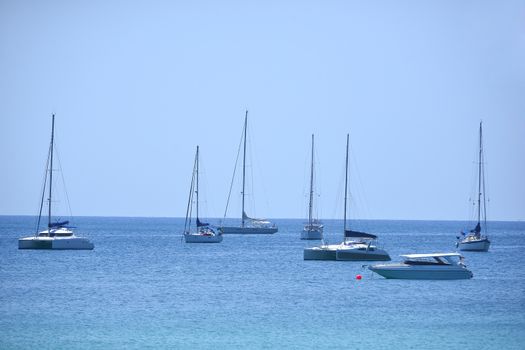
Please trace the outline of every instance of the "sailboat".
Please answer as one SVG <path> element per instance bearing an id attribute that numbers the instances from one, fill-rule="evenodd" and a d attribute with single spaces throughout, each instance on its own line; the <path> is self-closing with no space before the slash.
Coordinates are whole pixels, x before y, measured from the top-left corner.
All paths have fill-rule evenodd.
<path id="1" fill-rule="evenodd" d="M 185 243 L 220 243 L 223 239 L 221 232 L 217 232 L 207 223 L 200 221 L 199 216 L 199 146 L 197 146 L 193 169 L 187 208 L 184 230 Z M 195 223 L 196 229 L 192 231 L 192 220 L 191 220 L 193 196 L 195 193 L 196 218 Z"/>
<path id="2" fill-rule="evenodd" d="M 457 245 L 460 251 L 476 251 L 487 252 L 490 246 L 490 242 L 486 233 L 486 210 L 485 187 L 485 181 L 483 155 L 482 130 L 482 122 L 480 122 L 479 131 L 479 148 L 478 171 L 478 183 L 477 206 L 477 223 L 475 227 L 467 233 L 461 232 L 464 237 L 463 238 L 457 237 L 458 241 Z M 485 235 L 481 235 L 481 223 L 483 217 Z"/>
<path id="3" fill-rule="evenodd" d="M 54 136 L 55 116 L 53 113 L 52 118 L 51 139 L 46 167 L 46 173 L 41 200 L 37 226 L 35 234 L 31 236 L 20 238 L 18 244 L 19 249 L 41 249 L 64 250 L 90 250 L 94 249 L 94 244 L 84 237 L 77 237 L 72 230 L 73 226 L 69 226 L 69 220 L 61 221 L 55 218 L 53 222 L 52 207 L 53 167 L 54 145 Z M 40 231 L 40 225 L 42 217 L 42 212 L 44 204 L 44 200 L 46 189 L 46 182 L 48 185 L 48 196 L 47 200 L 48 204 L 47 229 Z"/>
<path id="4" fill-rule="evenodd" d="M 243 132 L 242 134 L 243 144 L 242 180 L 242 201 L 241 222 L 240 226 L 222 226 L 218 229 L 224 234 L 272 234 L 278 231 L 278 227 L 276 225 L 265 219 L 258 219 L 249 217 L 245 211 L 245 198 L 246 176 L 246 153 L 247 129 L 248 111 L 246 111 Z M 224 218 L 226 217 L 228 206 L 227 202 Z M 232 187 L 231 186 L 228 198 L 228 203 L 231 193 Z M 235 178 L 235 169 L 233 175 Z M 233 186 L 233 179 L 232 184 Z"/>
<path id="5" fill-rule="evenodd" d="M 377 261 L 390 260 L 388 253 L 384 250 L 372 245 L 377 236 L 370 234 L 347 229 L 347 208 L 348 186 L 348 162 L 349 134 L 347 134 L 346 147 L 345 178 L 344 209 L 344 234 L 342 243 L 334 245 L 328 245 L 323 243 L 321 246 L 305 248 L 303 254 L 304 260 L 329 260 L 352 261 Z"/>
<path id="6" fill-rule="evenodd" d="M 301 240 L 319 240 L 323 238 L 323 224 L 316 219 L 313 219 L 313 208 L 314 186 L 314 136 L 312 133 L 312 137 L 311 146 L 312 147 L 311 154 L 310 184 L 309 200 L 308 223 L 305 225 L 301 234 Z"/>

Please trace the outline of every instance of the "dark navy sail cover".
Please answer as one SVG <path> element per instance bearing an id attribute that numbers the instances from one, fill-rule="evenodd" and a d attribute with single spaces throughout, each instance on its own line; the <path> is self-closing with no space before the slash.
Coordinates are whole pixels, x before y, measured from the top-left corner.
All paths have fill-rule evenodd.
<path id="1" fill-rule="evenodd" d="M 345 232 L 345 238 L 355 237 L 358 238 L 366 238 L 375 239 L 378 237 L 375 235 L 371 234 L 357 231 L 347 230 Z"/>
<path id="2" fill-rule="evenodd" d="M 209 223 L 201 222 L 198 217 L 196 221 L 197 223 L 197 227 L 202 227 L 209 226 Z"/>
<path id="3" fill-rule="evenodd" d="M 69 224 L 69 221 L 64 221 L 60 222 L 50 223 L 48 225 L 48 228 L 53 228 L 57 227 L 55 228 L 63 227 Z"/>

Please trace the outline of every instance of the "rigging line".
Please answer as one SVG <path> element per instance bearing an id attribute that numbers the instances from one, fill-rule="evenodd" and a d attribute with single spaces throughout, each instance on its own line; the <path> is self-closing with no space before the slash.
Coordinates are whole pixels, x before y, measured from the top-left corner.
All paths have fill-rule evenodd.
<path id="1" fill-rule="evenodd" d="M 249 186 L 250 190 L 249 194 L 251 197 L 250 203 L 251 205 L 251 211 L 250 215 L 254 215 L 252 216 L 256 218 L 258 217 L 257 213 L 255 197 L 254 176 L 254 165 L 257 166 L 257 165 L 254 160 L 254 148 L 253 143 L 251 138 L 248 142 L 249 162 L 250 160 L 249 169 L 250 181 Z M 259 167 L 256 169 L 260 171 Z"/>
<path id="2" fill-rule="evenodd" d="M 259 176 L 257 183 L 260 184 L 262 191 L 264 202 L 267 208 L 263 208 L 266 212 L 266 214 L 270 214 L 270 203 L 268 200 L 268 191 L 267 191 L 263 176 Z M 263 174 L 261 166 L 257 159 L 259 159 L 257 150 L 254 145 L 252 145 L 253 141 L 250 141 L 250 145 L 252 149 L 250 151 L 250 155 L 252 159 L 252 163 L 254 164 L 258 174 Z M 252 198 L 254 214 L 256 214 L 256 208 L 255 193 L 253 177 L 253 164 L 252 166 Z M 263 215 L 263 217 L 268 217 L 271 215 Z M 254 216 L 257 217 L 257 215 Z"/>
<path id="3" fill-rule="evenodd" d="M 257 184 L 261 184 L 259 190 L 262 190 L 263 197 L 266 208 L 264 208 L 267 214 L 270 214 L 270 205 L 268 199 L 267 193 L 268 193 L 263 176 L 261 175 L 263 174 L 261 166 L 259 162 L 258 152 L 255 144 L 252 137 L 249 141 L 249 148 L 251 164 L 251 175 L 252 201 L 253 213 L 255 217 L 258 217 L 256 209 L 255 190 L 253 178 L 254 177 L 253 172 L 255 167 L 256 174 L 261 174 L 258 178 Z M 269 215 L 264 215 L 261 217 L 269 217 Z"/>
<path id="4" fill-rule="evenodd" d="M 66 184 L 65 181 L 62 169 L 60 155 L 57 145 L 55 141 L 55 151 L 57 155 L 57 158 L 59 167 L 59 171 L 61 175 L 62 182 L 64 189 L 65 194 L 66 196 L 66 200 L 69 212 L 70 219 L 73 216 L 70 203 L 69 197 Z"/>
<path id="5" fill-rule="evenodd" d="M 339 178 L 337 182 L 337 188 L 335 198 L 335 202 L 333 203 L 332 210 L 332 214 L 331 218 L 334 219 L 338 219 L 342 216 L 340 203 L 344 186 L 344 179 L 345 173 L 344 164 L 343 164 L 339 174 L 340 174 Z"/>
<path id="6" fill-rule="evenodd" d="M 302 190 L 301 197 L 302 201 L 300 209 L 301 215 L 301 217 L 307 217 L 308 215 L 308 208 L 309 204 L 308 193 L 308 187 L 307 183 L 308 179 L 308 174 L 307 169 L 309 169 L 308 162 L 310 157 L 309 156 L 308 152 L 307 151 L 304 155 L 303 162 L 302 181 L 303 179 L 302 186 Z M 303 214 L 303 211 L 306 207 L 306 214 Z"/>
<path id="7" fill-rule="evenodd" d="M 188 224 L 189 215 L 191 215 L 191 209 L 190 211 L 193 195 L 193 191 L 195 175 L 195 159 L 192 172 L 192 176 L 191 180 L 187 207 L 185 220 L 184 229 L 184 233 L 185 233 L 190 230 L 189 229 Z"/>
<path id="8" fill-rule="evenodd" d="M 469 223 L 475 221 L 475 217 L 476 203 L 474 199 L 476 191 L 477 169 L 477 162 L 473 161 L 471 162 L 470 173 L 470 185 L 468 205 L 468 216 L 467 216 Z"/>
<path id="9" fill-rule="evenodd" d="M 316 201 L 317 205 L 315 206 L 314 206 L 316 213 L 317 219 L 319 220 L 321 218 L 322 214 L 321 196 L 322 192 L 322 169 L 321 162 L 319 161 L 317 149 L 316 148 L 314 156 L 315 162 L 314 175 L 315 179 L 316 195 L 317 200 Z"/>
<path id="10" fill-rule="evenodd" d="M 45 194 L 46 187 L 47 181 L 47 173 L 49 165 L 49 158 L 50 154 L 48 150 L 48 157 L 47 157 L 45 169 L 44 174 L 44 178 L 42 190 L 42 194 L 40 203 L 40 207 L 39 212 L 36 228 L 35 236 L 38 235 L 39 227 L 41 219 L 42 212 Z"/>
<path id="11" fill-rule="evenodd" d="M 481 165 L 482 175 L 482 181 L 483 201 L 483 212 L 484 226 L 485 236 L 487 233 L 487 205 L 486 201 L 487 201 L 486 191 L 486 187 L 485 162 L 485 154 L 483 144 L 482 147 Z"/>
<path id="12" fill-rule="evenodd" d="M 481 207 L 481 189 L 482 185 L 481 181 L 482 159 L 482 123 L 480 123 L 479 134 L 479 151 L 478 178 L 478 185 L 477 202 L 478 206 L 477 219 L 478 224 L 480 223 Z"/>
<path id="13" fill-rule="evenodd" d="M 309 206 L 308 219 L 309 231 L 311 230 L 312 222 L 312 215 L 313 209 L 312 211 L 313 202 L 314 186 L 313 188 L 314 180 L 314 134 L 312 134 L 311 155 L 311 162 L 310 177 Z"/>
<path id="14" fill-rule="evenodd" d="M 207 171 L 205 165 L 205 161 L 203 161 L 203 157 L 200 151 L 199 157 L 200 161 L 199 162 L 199 191 L 201 195 L 199 197 L 199 203 L 200 207 L 205 209 L 200 209 L 201 217 L 206 218 L 210 218 L 211 213 L 216 213 L 215 209 L 216 209 L 208 199 L 208 193 L 209 193 L 208 189 L 210 188 L 208 180 Z"/>
<path id="15" fill-rule="evenodd" d="M 231 196 L 231 194 L 235 178 L 239 157 L 243 139 L 243 136 L 244 130 L 242 134 L 241 132 L 241 138 L 239 142 L 238 150 L 237 155 L 235 162 L 232 178 L 228 195 L 227 200 L 226 206 L 223 218 L 223 221 L 226 217 L 228 208 Z M 244 124 L 243 126 L 243 131 L 244 129 Z M 221 221 L 221 225 L 222 227 L 222 223 Z"/>
<path id="16" fill-rule="evenodd" d="M 354 171 L 353 172 L 355 178 L 357 178 L 357 187 L 350 184 L 350 188 L 355 187 L 354 195 L 354 199 L 350 202 L 356 204 L 353 206 L 354 210 L 352 211 L 359 213 L 360 208 L 364 208 L 364 215 L 354 215 L 354 219 L 358 218 L 366 217 L 370 217 L 370 211 L 365 190 L 357 161 L 357 157 L 354 151 L 353 153 L 354 148 L 350 140 L 350 147 L 351 167 Z M 349 193 L 352 193 L 351 189 Z"/>

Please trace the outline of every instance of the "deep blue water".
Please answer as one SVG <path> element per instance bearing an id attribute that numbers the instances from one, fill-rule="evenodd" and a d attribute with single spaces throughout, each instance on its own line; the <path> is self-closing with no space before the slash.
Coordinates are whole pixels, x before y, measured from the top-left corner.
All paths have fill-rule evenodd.
<path id="1" fill-rule="evenodd" d="M 315 244 L 299 240 L 302 220 L 276 220 L 280 230 L 276 235 L 256 236 L 225 235 L 222 244 L 183 244 L 180 235 L 184 220 L 168 218 L 114 218 L 82 217 L 75 220 L 77 235 L 86 235 L 96 244 L 93 251 L 18 251 L 17 239 L 32 232 L 35 218 L 0 216 L 0 349 L 100 349 L 123 348 L 256 349 L 293 348 L 410 349 L 525 349 L 525 222 L 490 222 L 492 246 L 488 253 L 465 253 L 467 266 L 474 272 L 474 279 L 457 281 L 428 281 L 386 280 L 363 268 L 360 262 L 303 261 L 303 246 Z M 465 226 L 463 222 L 399 221 L 363 221 L 351 227 L 370 231 L 379 235 L 381 244 L 396 261 L 401 253 L 453 251 L 456 233 Z M 341 221 L 327 221 L 324 233 L 330 243 L 341 241 Z M 354 279 L 358 273 L 364 275 L 361 281 Z"/>

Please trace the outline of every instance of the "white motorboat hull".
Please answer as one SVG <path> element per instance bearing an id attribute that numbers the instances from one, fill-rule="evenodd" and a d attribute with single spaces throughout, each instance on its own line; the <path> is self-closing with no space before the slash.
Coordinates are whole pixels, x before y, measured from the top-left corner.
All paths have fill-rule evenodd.
<path id="1" fill-rule="evenodd" d="M 320 230 L 303 230 L 301 233 L 301 240 L 319 240 L 323 239 L 323 234 L 322 229 Z"/>
<path id="2" fill-rule="evenodd" d="M 465 239 L 460 242 L 459 241 L 458 247 L 460 251 L 474 251 L 487 252 L 489 249 L 490 245 L 490 241 L 486 238 L 482 238 L 478 239 Z"/>
<path id="3" fill-rule="evenodd" d="M 185 242 L 188 243 L 218 243 L 222 242 L 223 238 L 222 235 L 213 235 L 193 234 L 184 234 Z"/>
<path id="4" fill-rule="evenodd" d="M 304 249 L 303 256 L 304 260 L 336 260 L 336 252 L 339 245 L 325 245 L 327 246 L 313 247 L 309 247 Z"/>
<path id="5" fill-rule="evenodd" d="M 369 249 L 365 249 L 357 247 L 348 247 L 344 246 L 337 249 L 336 254 L 336 259 L 342 261 L 390 261 L 391 259 L 389 255 L 385 250 L 379 249 L 375 247 L 370 247 Z"/>
<path id="6" fill-rule="evenodd" d="M 463 267 L 446 265 L 442 266 L 418 266 L 403 264 L 379 264 L 377 265 L 369 266 L 370 270 L 388 279 L 400 279 L 423 280 L 448 280 L 469 279 L 473 277 L 473 275 L 471 271 Z"/>
<path id="7" fill-rule="evenodd" d="M 19 244 L 19 249 L 37 249 L 60 250 L 93 250 L 95 245 L 86 238 L 78 237 L 74 236 L 58 237 L 36 237 L 32 236 L 30 237 L 20 238 L 18 242 Z"/>
<path id="8" fill-rule="evenodd" d="M 224 234 L 273 234 L 277 232 L 279 228 L 275 227 L 221 227 L 220 229 L 223 235 Z"/>

